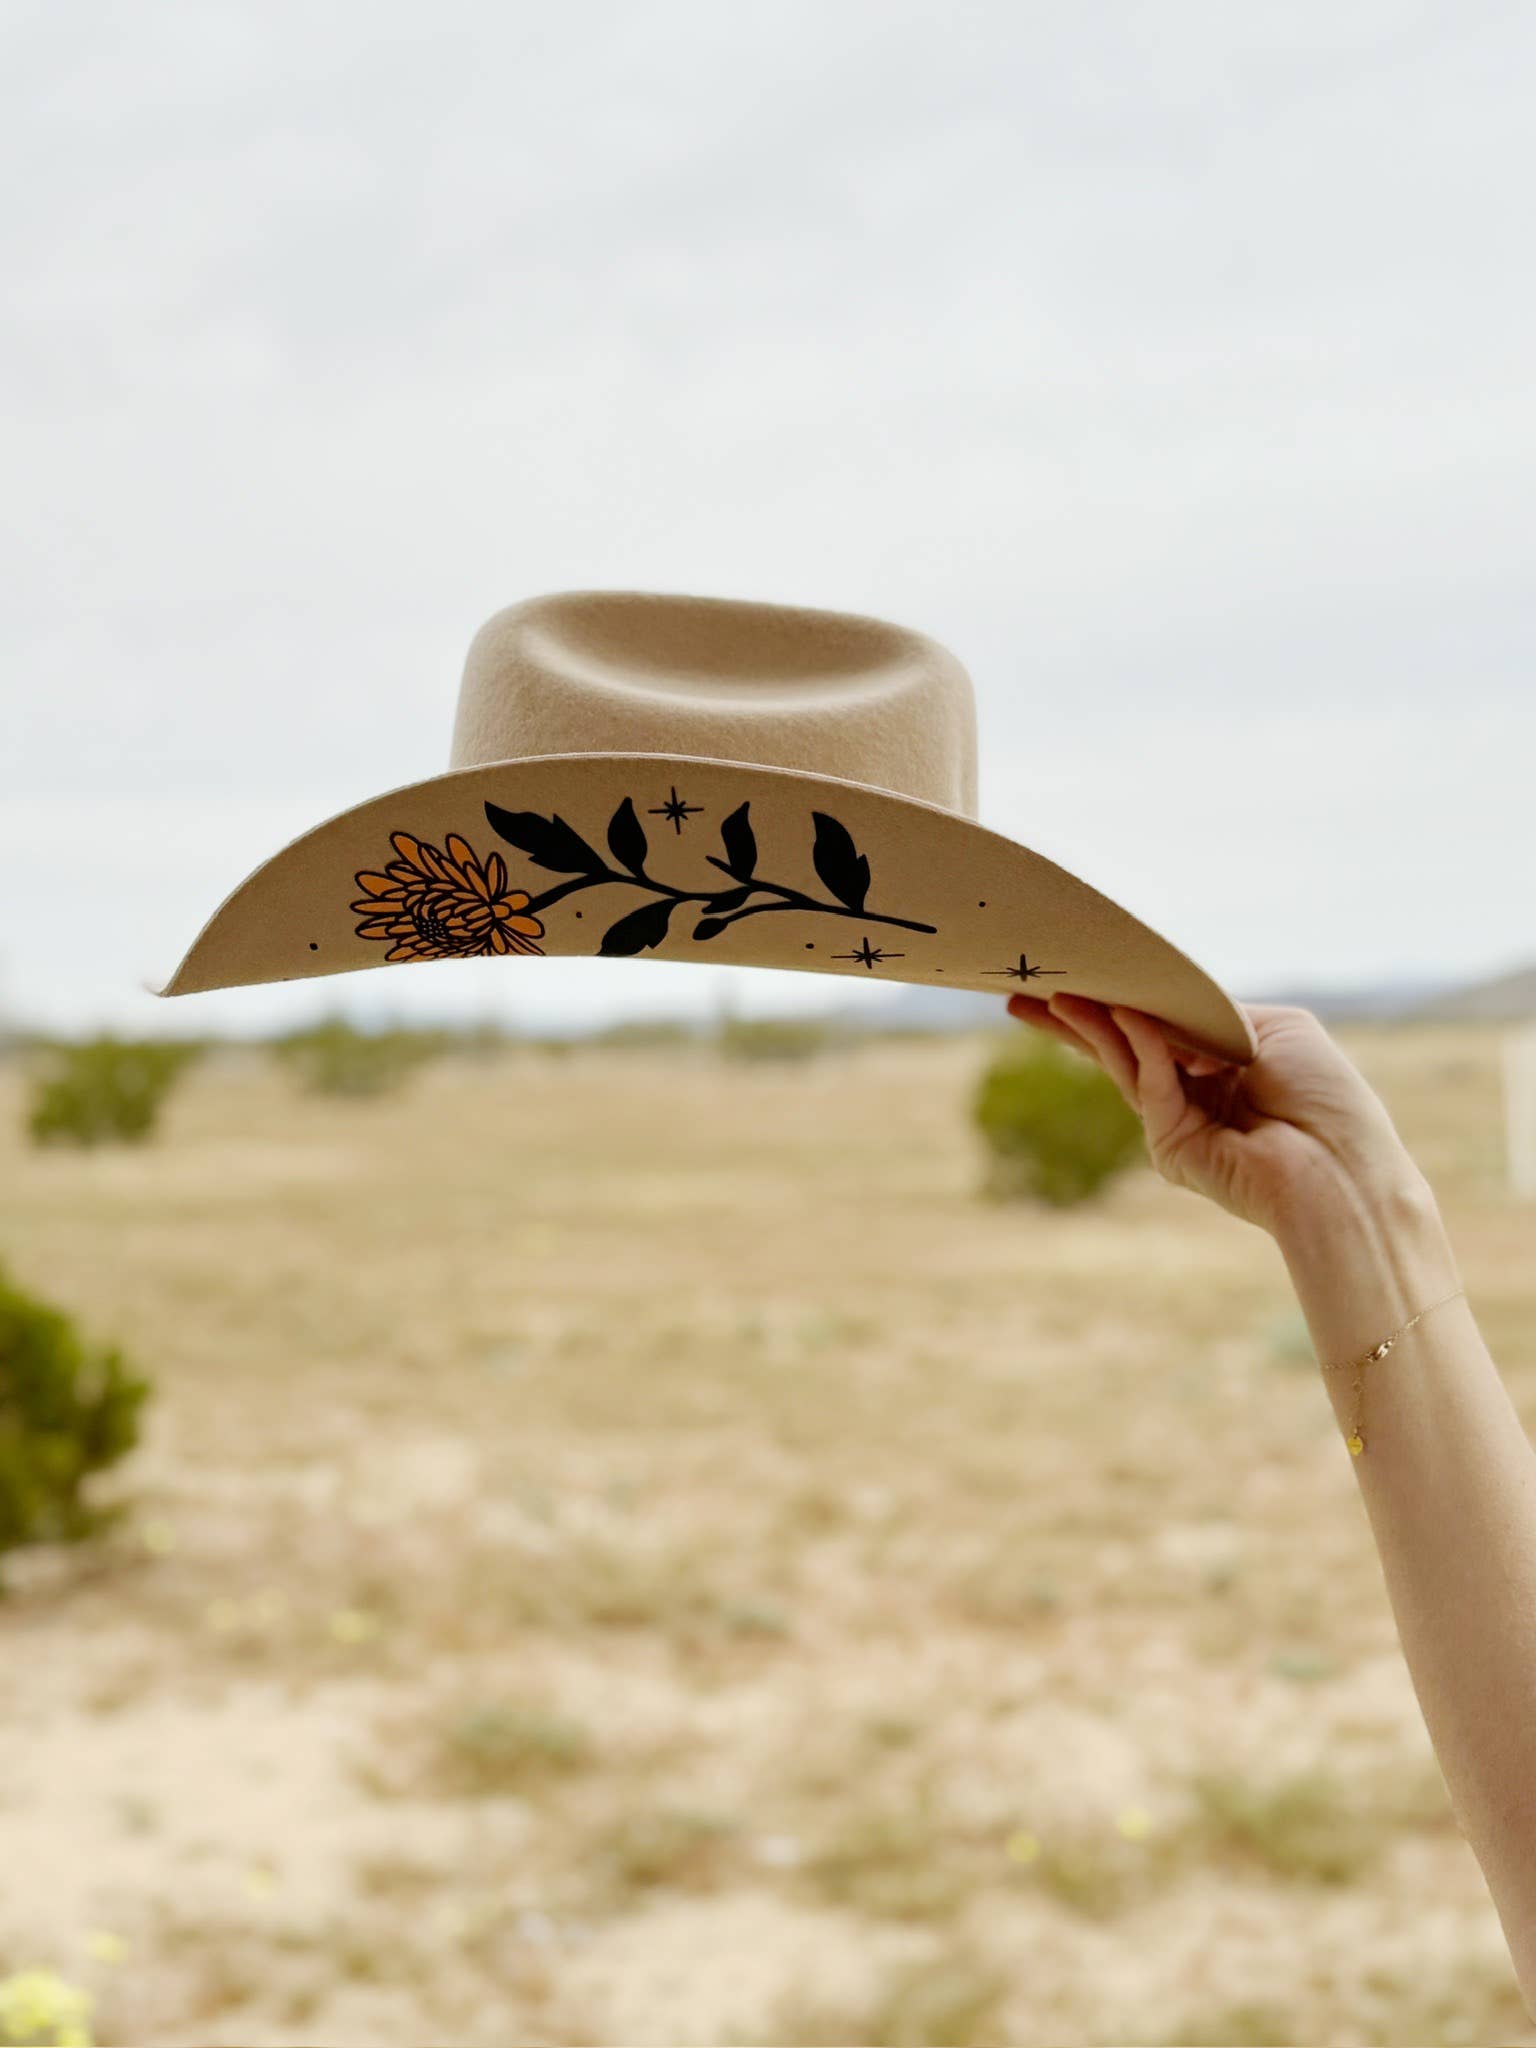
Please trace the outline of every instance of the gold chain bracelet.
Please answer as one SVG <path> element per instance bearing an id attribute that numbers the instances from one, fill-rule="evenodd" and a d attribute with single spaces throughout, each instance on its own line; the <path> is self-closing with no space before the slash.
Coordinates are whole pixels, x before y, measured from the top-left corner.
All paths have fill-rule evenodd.
<path id="1" fill-rule="evenodd" d="M 1450 1295 L 1420 1311 L 1399 1329 L 1358 1360 L 1324 1364 L 1323 1371 L 1340 1370 L 1352 1366 L 1356 1374 L 1353 1391 L 1355 1398 L 1355 1419 L 1346 1442 L 1352 1456 L 1358 1457 L 1366 1445 L 1360 1426 L 1363 1372 L 1366 1365 L 1384 1358 L 1402 1335 L 1433 1310 L 1465 1294 L 1463 1286 Z"/>

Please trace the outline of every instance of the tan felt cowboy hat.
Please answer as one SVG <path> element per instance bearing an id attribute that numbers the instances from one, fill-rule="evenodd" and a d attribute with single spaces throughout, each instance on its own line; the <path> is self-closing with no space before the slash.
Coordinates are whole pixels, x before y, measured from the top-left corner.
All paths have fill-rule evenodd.
<path id="1" fill-rule="evenodd" d="M 258 867 L 214 913 L 161 994 L 175 995 L 436 959 L 499 954 L 523 964 L 540 955 L 650 956 L 807 970 L 970 990 L 1060 990 L 1136 1007 L 1160 1018 L 1177 1043 L 1246 1063 L 1257 1050 L 1246 1016 L 1208 975 L 1160 935 L 1068 871 L 976 822 L 976 729 L 972 683 L 957 658 L 925 635 L 869 616 L 707 597 L 599 590 L 541 595 L 498 612 L 475 636 L 466 662 L 448 771 L 372 799 L 319 824 Z"/>

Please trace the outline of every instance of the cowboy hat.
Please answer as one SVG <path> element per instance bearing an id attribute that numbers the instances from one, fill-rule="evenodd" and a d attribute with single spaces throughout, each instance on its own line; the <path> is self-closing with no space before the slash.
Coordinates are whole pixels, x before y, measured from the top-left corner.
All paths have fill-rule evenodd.
<path id="1" fill-rule="evenodd" d="M 638 956 L 799 969 L 966 990 L 1068 992 L 1137 1008 L 1161 1019 L 1175 1043 L 1244 1063 L 1257 1051 L 1247 1016 L 1200 967 L 1130 913 L 1048 859 L 976 821 L 976 725 L 972 683 L 956 657 L 926 635 L 873 617 L 777 604 L 644 592 L 589 590 L 538 596 L 497 612 L 475 635 L 464 666 L 449 770 L 368 800 L 312 828 L 253 871 L 214 913 L 161 993 L 166 996 L 469 955 Z"/>

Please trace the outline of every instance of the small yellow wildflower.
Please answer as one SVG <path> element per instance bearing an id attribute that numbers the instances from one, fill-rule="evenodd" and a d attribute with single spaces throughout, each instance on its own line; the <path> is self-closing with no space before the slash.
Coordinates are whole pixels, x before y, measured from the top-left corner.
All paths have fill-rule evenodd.
<path id="1" fill-rule="evenodd" d="M 252 1898 L 264 1898 L 270 1896 L 276 1886 L 276 1875 L 270 1866 L 264 1863 L 255 1863 L 246 1872 L 245 1889 Z"/>
<path id="2" fill-rule="evenodd" d="M 1126 1807 L 1118 1816 L 1116 1824 L 1119 1832 L 1127 1840 L 1138 1841 L 1146 1839 L 1152 1828 L 1152 1816 L 1145 1808 L 1138 1806 Z"/>
<path id="3" fill-rule="evenodd" d="M 91 2048 L 90 2020 L 95 2001 L 89 1992 L 68 1983 L 51 1969 L 24 1970 L 0 1981 L 0 2043 L 20 2048 Z"/>
<path id="4" fill-rule="evenodd" d="M 93 1929 L 86 1935 L 85 1946 L 88 1954 L 95 1960 L 110 1964 L 120 1964 L 127 1956 L 128 1945 L 123 1937 L 112 1931 L 103 1929 Z"/>
<path id="5" fill-rule="evenodd" d="M 155 1555 L 166 1555 L 175 1549 L 177 1540 L 175 1529 L 170 1522 L 162 1518 L 152 1518 L 145 1521 L 141 1528 L 141 1540 L 145 1549 Z"/>
<path id="6" fill-rule="evenodd" d="M 366 1641 L 378 1633 L 380 1624 L 376 1616 L 362 1609 L 344 1608 L 332 1613 L 329 1626 L 332 1637 L 342 1644 L 356 1644 Z"/>
<path id="7" fill-rule="evenodd" d="M 1026 1865 L 1036 1860 L 1040 1852 L 1040 1843 L 1035 1834 L 1021 1830 L 1010 1835 L 1005 1844 L 1005 1852 L 1009 1860 L 1022 1865 Z"/>

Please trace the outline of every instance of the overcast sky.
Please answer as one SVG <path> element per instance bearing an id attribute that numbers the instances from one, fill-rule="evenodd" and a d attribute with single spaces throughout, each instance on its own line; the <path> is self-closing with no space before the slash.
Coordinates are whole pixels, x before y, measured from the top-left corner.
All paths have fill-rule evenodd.
<path id="1" fill-rule="evenodd" d="M 923 629 L 957 652 L 978 689 L 982 817 L 1117 896 L 1243 997 L 1289 983 L 1496 971 L 1536 955 L 1536 621 L 1531 576 L 1536 437 L 1535 7 L 1518 0 L 1249 0 L 911 5 L 875 0 L 527 5 L 9 2 L 0 65 L 0 432 L 3 448 L 0 1006 L 55 1025 L 197 1030 L 291 1024 L 327 1008 L 552 1021 L 664 1009 L 792 1007 L 843 996 L 854 983 L 650 961 L 471 961 L 158 1003 L 150 995 L 227 889 L 290 837 L 349 804 L 444 768 L 463 652 L 488 614 L 533 593 L 596 586 L 683 591 L 862 610 Z"/>

